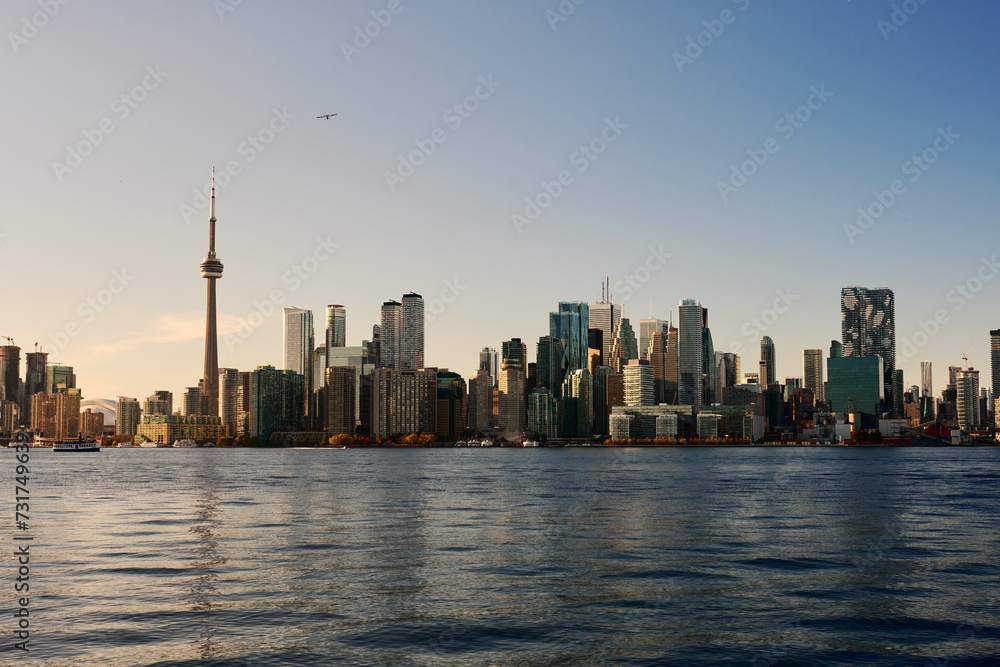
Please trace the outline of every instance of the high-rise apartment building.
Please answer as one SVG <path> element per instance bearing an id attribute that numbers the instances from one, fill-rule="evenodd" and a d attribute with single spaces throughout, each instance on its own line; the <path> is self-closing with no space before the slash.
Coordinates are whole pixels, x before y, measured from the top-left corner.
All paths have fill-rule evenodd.
<path id="1" fill-rule="evenodd" d="M 543 336 L 538 339 L 536 355 L 536 387 L 548 389 L 553 397 L 559 398 L 564 377 L 564 365 L 563 358 L 565 353 L 560 339 L 553 336 Z"/>
<path id="2" fill-rule="evenodd" d="M 313 357 L 315 346 L 313 312 L 302 308 L 284 308 L 283 351 L 284 369 L 303 376 L 305 392 L 303 398 L 303 412 L 308 426 L 314 411 L 313 404 L 314 381 L 313 376 Z"/>
<path id="3" fill-rule="evenodd" d="M 968 431 L 981 425 L 979 381 L 979 371 L 970 368 L 966 370 L 959 370 L 956 375 L 957 407 L 958 424 L 960 429 Z"/>
<path id="4" fill-rule="evenodd" d="M 489 431 L 492 427 L 492 404 L 493 380 L 487 369 L 480 368 L 475 375 L 469 381 L 469 401 L 468 414 L 469 428 L 475 431 Z"/>
<path id="5" fill-rule="evenodd" d="M 558 414 L 556 397 L 547 389 L 539 387 L 529 394 L 527 407 L 528 411 L 528 430 L 547 439 L 555 438 L 557 434 L 557 424 Z"/>
<path id="6" fill-rule="evenodd" d="M 411 292 L 403 296 L 401 306 L 401 327 L 399 336 L 400 362 L 399 369 L 404 370 L 418 370 L 424 367 L 424 301 L 421 295 Z"/>
<path id="7" fill-rule="evenodd" d="M 593 397 L 592 392 L 593 382 L 589 371 L 585 369 L 577 369 L 568 374 L 564 381 L 562 389 L 562 398 L 558 403 L 559 434 L 564 437 L 577 438 L 590 438 L 593 434 Z"/>
<path id="8" fill-rule="evenodd" d="M 358 389 L 357 385 L 358 379 L 355 367 L 350 366 L 334 366 L 326 369 L 325 378 L 325 428 L 332 434 L 354 434 L 356 426 L 358 410 L 356 404 Z"/>
<path id="9" fill-rule="evenodd" d="M 400 334 L 402 326 L 402 304 L 393 300 L 383 302 L 381 309 L 380 342 L 380 358 L 382 367 L 394 369 L 400 369 Z"/>
<path id="10" fill-rule="evenodd" d="M 250 408 L 248 418 L 248 435 L 260 437 L 266 443 L 273 432 L 291 429 L 301 429 L 305 423 L 304 407 L 306 403 L 305 382 L 304 376 L 291 370 L 276 369 L 272 366 L 258 366 L 250 375 Z"/>
<path id="11" fill-rule="evenodd" d="M 499 374 L 499 361 L 497 351 L 491 347 L 485 347 L 480 351 L 479 362 L 479 369 L 487 371 L 488 375 L 490 376 L 493 388 L 497 386 Z"/>
<path id="12" fill-rule="evenodd" d="M 21 423 L 29 426 L 31 422 L 31 398 L 35 393 L 45 392 L 46 371 L 48 354 L 43 352 L 30 352 L 26 354 L 25 398 L 21 413 Z"/>
<path id="13" fill-rule="evenodd" d="M 326 315 L 326 348 L 341 347 L 346 346 L 346 311 L 344 306 L 336 304 L 327 306 Z"/>
<path id="14" fill-rule="evenodd" d="M 371 428 L 373 437 L 385 437 L 422 432 L 427 433 L 434 433 L 436 428 L 437 368 L 428 368 L 415 371 L 404 371 L 387 368 L 378 368 L 373 375 Z"/>
<path id="15" fill-rule="evenodd" d="M 774 341 L 768 336 L 763 336 L 760 343 L 761 351 L 761 372 L 767 374 L 761 376 L 760 380 L 764 387 L 767 388 L 776 383 L 776 359 Z"/>
<path id="16" fill-rule="evenodd" d="M 68 389 L 76 388 L 76 377 L 71 366 L 67 366 L 48 364 L 46 368 L 45 392 L 50 394 L 59 393 Z"/>
<path id="17" fill-rule="evenodd" d="M 499 382 L 499 427 L 509 435 L 515 436 L 526 430 L 526 386 L 527 380 L 526 347 L 518 337 L 502 343 L 503 354 Z"/>
<path id="18" fill-rule="evenodd" d="M 79 389 L 73 388 L 56 394 L 55 409 L 55 437 L 60 440 L 79 437 L 82 432 L 80 418 L 82 396 Z"/>
<path id="19" fill-rule="evenodd" d="M 679 404 L 684 405 L 693 405 L 696 412 L 701 406 L 703 395 L 702 379 L 703 373 L 703 338 L 704 318 L 703 309 L 696 299 L 685 299 L 680 302 L 679 309 L 678 356 L 679 380 Z"/>
<path id="20" fill-rule="evenodd" d="M 363 378 L 370 377 L 377 365 L 376 359 L 366 353 L 364 346 L 347 346 L 330 349 L 327 364 L 329 368 L 340 367 L 351 367 L 355 375 L 354 387 L 355 391 L 355 398 L 353 403 L 355 411 L 355 423 L 360 426 L 362 419 L 361 409 L 365 398 L 362 394 L 362 389 L 364 382 Z"/>
<path id="21" fill-rule="evenodd" d="M 990 331 L 991 368 L 992 398 L 995 399 L 1000 398 L 1000 329 Z"/>
<path id="22" fill-rule="evenodd" d="M 161 390 L 155 392 L 144 401 L 143 410 L 143 416 L 166 415 L 170 415 L 173 413 L 172 392 Z"/>
<path id="23" fill-rule="evenodd" d="M 137 434 L 141 416 L 140 411 L 140 405 L 137 399 L 121 396 L 119 396 L 116 405 L 116 415 L 115 434 L 119 436 L 133 436 Z"/>
<path id="24" fill-rule="evenodd" d="M 881 356 L 883 361 L 885 409 L 894 414 L 898 405 L 895 396 L 896 373 L 895 362 L 895 346 L 894 292 L 888 288 L 868 288 L 852 286 L 843 288 L 841 292 L 841 306 L 843 353 L 845 357 Z"/>
<path id="25" fill-rule="evenodd" d="M 20 371 L 20 348 L 13 345 L 0 346 L 0 399 L 16 403 L 19 399 Z"/>
<path id="26" fill-rule="evenodd" d="M 824 385 L 823 360 L 823 349 L 807 349 L 803 351 L 803 369 L 804 387 L 812 390 L 814 398 L 817 402 L 825 402 Z"/>
<path id="27" fill-rule="evenodd" d="M 679 366 L 678 345 L 679 329 L 671 325 L 667 330 L 665 348 L 664 367 L 665 371 L 664 388 L 664 395 L 663 402 L 670 404 L 677 404 L 678 399 L 679 375 Z"/>
<path id="28" fill-rule="evenodd" d="M 219 373 L 219 415 L 222 424 L 226 429 L 226 436 L 235 438 L 238 434 L 242 409 L 242 394 L 241 390 L 244 376 L 238 369 L 228 368 L 220 368 Z"/>

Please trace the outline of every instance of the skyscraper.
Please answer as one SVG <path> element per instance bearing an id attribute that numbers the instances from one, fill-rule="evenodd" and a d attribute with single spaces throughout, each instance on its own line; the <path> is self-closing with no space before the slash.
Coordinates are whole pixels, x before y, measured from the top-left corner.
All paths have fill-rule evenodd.
<path id="1" fill-rule="evenodd" d="M 502 343 L 503 355 L 499 380 L 499 415 L 500 429 L 510 435 L 517 435 L 526 429 L 526 347 L 518 337 Z"/>
<path id="2" fill-rule="evenodd" d="M 665 345 L 664 370 L 664 403 L 676 404 L 678 400 L 679 367 L 678 344 L 678 339 L 679 331 L 677 327 L 669 325 L 666 332 L 667 337 Z"/>
<path id="3" fill-rule="evenodd" d="M 630 360 L 639 358 L 637 341 L 632 327 L 628 318 L 621 317 L 616 327 L 615 336 L 611 350 L 611 354 L 607 364 L 611 366 L 616 373 L 621 373 Z"/>
<path id="4" fill-rule="evenodd" d="M 333 347 L 342 347 L 346 346 L 346 311 L 343 305 L 328 305 L 326 312 L 326 347 L 328 350 Z"/>
<path id="5" fill-rule="evenodd" d="M 491 387 L 496 387 L 498 378 L 499 368 L 498 356 L 496 350 L 491 347 L 485 347 L 480 351 L 479 364 L 479 369 L 487 372 L 491 379 Z"/>
<path id="6" fill-rule="evenodd" d="M 991 347 L 991 370 L 992 396 L 994 400 L 1000 397 L 1000 329 L 990 331 Z"/>
<path id="7" fill-rule="evenodd" d="M 623 367 L 625 402 L 626 406 L 649 406 L 654 405 L 654 377 L 653 370 L 648 360 L 632 359 Z"/>
<path id="8" fill-rule="evenodd" d="M 815 400 L 819 402 L 825 402 L 824 385 L 823 360 L 823 351 L 820 349 L 807 349 L 803 351 L 803 365 L 804 387 L 812 389 Z"/>
<path id="9" fill-rule="evenodd" d="M 0 400 L 5 400 L 11 402 L 17 402 L 19 397 L 20 369 L 20 348 L 12 344 L 0 347 Z"/>
<path id="10" fill-rule="evenodd" d="M 615 305 L 611 302 L 610 291 L 602 283 L 602 300 L 598 303 L 589 305 L 588 312 L 588 328 L 602 329 L 603 355 L 604 364 L 607 365 L 610 355 L 617 324 L 621 316 L 621 305 Z"/>
<path id="11" fill-rule="evenodd" d="M 960 370 L 956 373 L 957 407 L 958 424 L 960 429 L 967 431 L 980 425 L 981 420 L 979 394 L 979 371 L 970 368 L 966 370 Z"/>
<path id="12" fill-rule="evenodd" d="M 303 411 L 306 416 L 307 425 L 313 412 L 311 408 L 314 388 L 313 377 L 313 356 L 315 344 L 313 314 L 311 310 L 302 309 L 294 308 L 283 308 L 284 319 L 283 342 L 283 349 L 284 369 L 303 376 L 305 389 Z"/>
<path id="13" fill-rule="evenodd" d="M 53 394 L 76 388 L 76 377 L 71 366 L 53 365 L 49 363 L 46 368 L 45 393 Z"/>
<path id="14" fill-rule="evenodd" d="M 562 363 L 564 376 L 575 370 L 587 368 L 587 362 L 589 315 L 588 304 L 583 302 L 559 302 L 558 311 L 550 313 L 549 322 L 549 335 L 559 339 L 562 343 L 564 356 Z"/>
<path id="15" fill-rule="evenodd" d="M 702 370 L 703 404 L 710 405 L 718 401 L 715 394 L 716 382 L 715 374 L 716 370 L 714 344 L 709 326 L 708 325 L 708 313 L 707 309 L 703 309 L 702 350 L 702 359 L 703 363 Z"/>
<path id="16" fill-rule="evenodd" d="M 381 366 L 386 368 L 399 369 L 400 345 L 400 332 L 402 324 L 402 306 L 399 302 L 391 300 L 383 303 L 381 310 L 380 343 L 380 354 Z"/>
<path id="17" fill-rule="evenodd" d="M 222 368 L 219 372 L 219 415 L 222 425 L 226 427 L 226 436 L 233 438 L 237 437 L 240 417 L 242 411 L 242 400 L 241 389 L 243 381 L 243 374 L 236 369 L 230 368 Z"/>
<path id="18" fill-rule="evenodd" d="M 145 400 L 143 406 L 143 412 L 144 416 L 164 415 L 171 415 L 173 411 L 172 398 L 172 392 L 161 390 L 156 392 Z"/>
<path id="19" fill-rule="evenodd" d="M 679 377 L 679 403 L 683 405 L 693 405 L 696 411 L 702 406 L 703 337 L 702 332 L 704 319 L 703 310 L 699 302 L 694 299 L 685 299 L 680 302 L 679 309 L 678 359 Z"/>
<path id="20" fill-rule="evenodd" d="M 561 364 L 564 354 L 561 340 L 553 336 L 543 336 L 538 339 L 536 355 L 536 387 L 548 389 L 552 397 L 559 398 L 565 374 Z"/>
<path id="21" fill-rule="evenodd" d="M 766 368 L 766 376 L 761 376 L 760 381 L 766 389 L 776 383 L 775 352 L 775 348 L 773 340 L 768 336 L 763 336 L 760 343 L 761 351 L 762 373 Z"/>
<path id="22" fill-rule="evenodd" d="M 401 308 L 401 327 L 399 336 L 400 366 L 401 370 L 416 370 L 424 368 L 424 301 L 421 295 L 411 292 L 403 296 Z"/>
<path id="23" fill-rule="evenodd" d="M 656 318 L 648 318 L 646 319 L 641 319 L 639 323 L 639 336 L 638 343 L 639 359 L 649 360 L 649 346 L 654 334 L 662 331 L 666 321 Z"/>
<path id="24" fill-rule="evenodd" d="M 207 398 L 207 410 L 209 415 L 217 417 L 219 404 L 218 387 L 218 342 L 216 316 L 216 281 L 223 276 L 223 263 L 216 257 L 215 246 L 215 235 L 216 227 L 214 173 L 213 168 L 212 177 L 212 190 L 210 208 L 210 233 L 208 257 L 200 264 L 201 276 L 207 280 L 207 308 L 204 370 L 202 382 L 203 390 Z"/>
<path id="25" fill-rule="evenodd" d="M 28 352 L 26 356 L 25 391 L 25 401 L 22 408 L 21 419 L 23 425 L 30 425 L 31 419 L 31 397 L 35 394 L 45 391 L 46 370 L 48 354 L 43 352 Z"/>
<path id="26" fill-rule="evenodd" d="M 842 288 L 841 294 L 842 336 L 844 357 L 881 356 L 883 361 L 885 408 L 894 414 L 896 410 L 895 389 L 896 376 L 895 359 L 894 292 L 888 288 L 877 288 L 871 289 L 855 286 Z"/>

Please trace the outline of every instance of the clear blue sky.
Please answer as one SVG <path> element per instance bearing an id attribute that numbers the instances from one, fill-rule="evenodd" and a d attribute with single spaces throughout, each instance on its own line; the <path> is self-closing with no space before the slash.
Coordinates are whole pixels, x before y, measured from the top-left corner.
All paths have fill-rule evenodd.
<path id="1" fill-rule="evenodd" d="M 239 170 L 218 192 L 218 251 L 226 272 L 219 285 L 220 365 L 245 369 L 282 360 L 280 316 L 235 332 L 278 289 L 284 303 L 313 310 L 320 329 L 326 303 L 346 305 L 349 345 L 368 337 L 383 301 L 416 290 L 431 304 L 453 283 L 460 287 L 426 329 L 426 363 L 471 374 L 480 348 L 517 335 L 533 346 L 559 300 L 599 301 L 602 276 L 642 278 L 651 247 L 670 256 L 626 301 L 626 316 L 668 318 L 681 298 L 696 297 L 709 310 L 716 351 L 741 350 L 747 371 L 759 360 L 760 317 L 776 344 L 779 378 L 802 375 L 801 351 L 840 339 L 839 289 L 847 284 L 894 288 L 899 345 L 940 309 L 946 323 L 900 366 L 916 384 L 920 359 L 935 362 L 937 392 L 964 352 L 976 367 L 988 369 L 988 329 L 1000 328 L 998 268 L 979 266 L 1000 253 L 995 206 L 1000 106 L 1000 4 L 912 0 L 893 18 L 893 2 L 731 2 L 585 2 L 564 18 L 557 2 L 264 2 L 69 2 L 48 18 L 37 1 L 11 0 L 0 7 L 0 63 L 4 84 L 0 256 L 5 268 L 0 331 L 28 350 L 36 340 L 54 350 L 50 359 L 75 366 L 85 397 L 146 396 L 160 388 L 176 392 L 196 383 L 202 372 L 205 284 L 197 269 L 207 249 L 207 216 L 193 192 L 207 183 L 210 168 Z M 518 232 L 511 219 L 562 173 L 567 184 L 538 218 Z M 444 139 L 402 183 L 387 184 L 386 171 L 433 138 Z M 857 236 L 844 231 L 898 179 L 898 195 L 882 216 Z M 752 155 L 768 159 L 723 199 L 718 184 Z M 603 133 L 614 141 L 592 160 L 577 152 Z M 790 289 L 793 304 L 773 319 L 767 310 Z M 374 17 L 384 21 L 367 43 L 355 38 Z M 924 171 L 907 162 L 928 149 L 936 161 Z M 478 93 L 465 117 L 447 111 Z M 804 123 L 775 125 L 798 110 Z M 79 163 L 66 151 L 84 142 Z M 970 299 L 953 291 L 971 280 Z"/>

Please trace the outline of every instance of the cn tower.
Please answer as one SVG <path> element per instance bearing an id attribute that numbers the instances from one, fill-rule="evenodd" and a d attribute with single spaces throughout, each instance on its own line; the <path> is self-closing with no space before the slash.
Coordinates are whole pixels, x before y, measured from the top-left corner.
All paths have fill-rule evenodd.
<path id="1" fill-rule="evenodd" d="M 215 228 L 216 224 L 215 207 L 214 168 L 212 174 L 212 186 L 210 214 L 210 235 L 208 256 L 201 264 L 201 276 L 208 280 L 205 357 L 204 366 L 203 391 L 208 396 L 208 415 L 219 416 L 219 381 L 216 306 L 216 281 L 223 275 L 223 263 L 216 257 L 215 246 Z"/>

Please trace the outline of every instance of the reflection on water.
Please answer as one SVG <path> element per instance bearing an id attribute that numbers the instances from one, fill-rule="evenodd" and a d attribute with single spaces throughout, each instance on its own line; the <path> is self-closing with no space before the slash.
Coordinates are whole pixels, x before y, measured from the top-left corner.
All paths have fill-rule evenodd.
<path id="1" fill-rule="evenodd" d="M 334 664 L 533 665 L 537 664 L 1000 665 L 1000 516 L 1000 452 L 994 449 L 692 449 L 584 450 L 113 450 L 71 457 L 39 452 L 35 518 L 32 665 L 313 665 Z"/>

